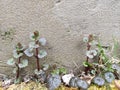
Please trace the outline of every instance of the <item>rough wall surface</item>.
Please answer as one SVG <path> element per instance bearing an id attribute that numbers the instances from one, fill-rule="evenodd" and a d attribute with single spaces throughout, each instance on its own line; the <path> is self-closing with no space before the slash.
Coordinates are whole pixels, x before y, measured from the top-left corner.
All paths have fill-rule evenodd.
<path id="1" fill-rule="evenodd" d="M 79 66 L 84 59 L 85 57 L 85 45 L 82 41 L 83 34 L 88 33 L 93 33 L 100 34 L 101 36 L 102 41 L 106 43 L 111 43 L 112 41 L 112 36 L 114 36 L 119 39 L 120 37 L 120 0 L 0 0 L 0 73 L 9 74 L 11 74 L 11 69 L 13 69 L 6 65 L 6 61 L 11 57 L 12 53 L 13 46 L 18 42 L 20 42 L 26 45 L 27 45 L 30 40 L 29 39 L 29 34 L 37 29 L 40 33 L 41 37 L 45 37 L 48 40 L 46 48 L 48 52 L 48 56 L 44 59 L 40 61 L 43 63 L 47 63 L 46 62 L 51 64 L 54 63 L 59 65 L 60 66 L 64 66 L 70 69 L 74 68 L 75 66 L 73 63 L 74 60 Z M 34 64 L 33 66 L 29 66 L 26 71 L 26 72 L 31 73 L 31 69 L 35 68 Z M 31 63 L 35 63 L 34 58 L 32 58 Z M 10 32 L 10 34 L 5 34 L 6 32 Z"/>

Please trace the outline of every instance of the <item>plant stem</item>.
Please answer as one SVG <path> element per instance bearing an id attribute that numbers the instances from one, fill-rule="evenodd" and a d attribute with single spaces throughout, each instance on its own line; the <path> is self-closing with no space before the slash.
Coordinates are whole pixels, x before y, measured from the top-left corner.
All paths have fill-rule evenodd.
<path id="1" fill-rule="evenodd" d="M 37 69 L 39 72 L 40 68 L 38 55 L 39 51 L 39 48 L 36 48 L 36 59 Z M 38 44 L 38 41 L 36 41 L 36 44 Z"/>
<path id="2" fill-rule="evenodd" d="M 90 45 L 88 41 L 87 46 L 87 50 L 89 51 L 91 46 Z M 86 62 L 88 62 L 89 58 L 87 55 Z"/>
<path id="3" fill-rule="evenodd" d="M 17 68 L 18 68 L 16 76 L 16 79 L 18 79 L 20 74 L 20 69 L 18 65 L 20 63 L 21 57 L 19 57 L 18 60 Z"/>
<path id="4" fill-rule="evenodd" d="M 87 44 L 87 51 L 89 51 L 91 47 L 92 46 L 88 43 L 91 41 L 91 37 L 93 36 L 89 35 L 89 40 Z M 88 72 L 90 68 L 89 66 L 87 67 L 85 67 L 85 74 L 87 75 Z M 86 62 L 88 63 L 89 59 L 88 55 L 86 58 Z"/>

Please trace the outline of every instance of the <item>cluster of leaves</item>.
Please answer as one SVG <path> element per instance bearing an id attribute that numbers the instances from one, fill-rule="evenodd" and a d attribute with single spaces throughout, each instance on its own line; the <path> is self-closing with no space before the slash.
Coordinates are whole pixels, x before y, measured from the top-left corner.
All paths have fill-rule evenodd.
<path id="1" fill-rule="evenodd" d="M 13 66 L 14 67 L 13 72 L 14 73 L 16 74 L 16 80 L 13 82 L 18 83 L 20 82 L 20 77 L 19 72 L 20 74 L 20 69 L 25 68 L 27 65 L 28 67 L 28 60 L 23 58 L 22 58 L 24 54 L 24 49 L 25 49 L 23 45 L 20 43 L 18 43 L 15 47 L 15 49 L 13 51 L 13 57 L 8 60 L 7 63 L 9 65 Z"/>
<path id="2" fill-rule="evenodd" d="M 111 83 L 115 78 L 120 77 L 118 76 L 116 77 L 116 72 L 117 74 L 118 75 L 118 71 L 120 71 L 119 69 L 120 69 L 119 63 L 120 61 L 116 59 L 116 55 L 113 55 L 111 54 L 112 50 L 110 52 L 110 46 L 102 46 L 99 40 L 100 39 L 96 40 L 94 37 L 96 36 L 89 34 L 91 35 L 87 35 L 89 36 L 83 38 L 83 41 L 87 43 L 87 50 L 86 54 L 87 58 L 85 62 L 83 62 L 83 64 L 85 68 L 85 73 L 86 75 L 91 74 L 89 75 L 94 76 L 93 80 L 91 81 L 95 84 L 99 86 L 102 86 L 106 84 L 107 83 Z M 118 46 L 118 42 L 116 41 L 114 41 L 114 44 L 113 49 L 115 54 L 116 51 L 114 50 L 117 50 Z M 94 47 L 96 49 L 90 49 Z M 107 51 L 108 49 L 108 53 Z M 87 71 L 86 69 L 87 67 Z M 91 60 L 93 61 L 90 61 Z"/>
<path id="3" fill-rule="evenodd" d="M 89 64 L 89 59 L 93 59 L 96 55 L 97 57 L 97 53 L 98 54 L 96 49 L 91 49 L 92 46 L 95 46 L 99 43 L 94 39 L 96 38 L 95 35 L 90 34 L 90 35 L 85 36 L 83 39 L 83 40 L 87 45 L 86 57 L 86 61 L 84 62 L 83 63 L 83 64 L 85 68 L 85 74 L 88 74 L 89 70 L 90 70 L 92 65 L 91 64 L 90 62 Z"/>
<path id="4" fill-rule="evenodd" d="M 67 70 L 64 68 L 56 68 L 58 69 L 54 69 L 52 72 L 52 74 L 54 74 L 63 75 L 67 73 Z"/>
<path id="5" fill-rule="evenodd" d="M 39 51 L 40 46 L 45 46 L 46 42 L 46 39 L 44 38 L 40 38 L 39 40 L 39 33 L 40 32 L 36 31 L 30 35 L 30 39 L 32 40 L 29 44 L 27 49 L 20 43 L 19 43 L 16 45 L 14 50 L 13 51 L 13 57 L 8 60 L 7 63 L 7 64 L 12 66 L 14 67 L 13 72 L 14 74 L 15 72 L 16 76 L 15 83 L 19 83 L 20 81 L 20 71 L 21 69 L 26 67 L 27 65 L 28 67 L 28 60 L 23 58 L 24 55 L 25 57 L 25 55 L 29 57 L 30 57 L 34 56 L 36 59 L 36 63 L 37 69 L 34 70 L 36 71 L 34 71 L 36 75 L 40 74 L 42 70 L 40 69 L 39 60 L 40 59 L 44 58 L 47 54 L 47 53 L 44 49 L 40 50 Z M 48 65 L 44 65 L 44 68 L 42 69 L 46 70 L 48 67 Z"/>
<path id="6" fill-rule="evenodd" d="M 39 50 L 40 46 L 45 46 L 46 44 L 46 39 L 44 38 L 39 38 L 39 33 L 40 32 L 36 31 L 30 35 L 30 39 L 33 40 L 29 43 L 29 47 L 23 52 L 27 55 L 26 56 L 30 57 L 34 56 L 36 58 L 36 62 L 37 70 L 36 68 L 34 72 L 36 73 L 34 74 L 38 74 L 37 75 L 41 73 L 42 70 L 40 69 L 39 60 L 40 59 L 44 58 L 47 54 L 47 53 L 44 49 L 40 49 Z M 48 67 L 47 65 L 46 67 Z"/>
<path id="7" fill-rule="evenodd" d="M 109 46 L 102 46 L 99 40 L 96 40 L 96 36 L 91 34 L 87 36 L 83 38 L 83 41 L 87 43 L 86 60 L 83 64 L 85 68 L 85 75 L 89 75 L 94 78 L 92 78 L 90 83 L 100 86 L 106 85 L 106 87 L 110 86 L 108 84 L 112 82 L 115 78 L 119 78 L 120 68 L 119 64 L 120 62 L 117 58 L 116 51 L 118 47 L 118 42 L 116 41 L 114 41 L 114 45 L 112 51 L 113 49 L 114 54 L 113 55 L 109 55 L 107 52 L 108 49 L 109 51 Z M 39 38 L 39 33 L 37 30 L 30 35 L 31 42 L 29 44 L 27 48 L 25 47 L 20 43 L 19 43 L 15 46 L 15 50 L 13 50 L 13 57 L 8 60 L 6 64 L 10 65 L 14 67 L 13 73 L 17 74 L 16 75 L 15 83 L 19 83 L 20 81 L 20 73 L 21 69 L 27 67 L 28 65 L 28 60 L 24 58 L 24 56 L 31 57 L 35 57 L 36 59 L 36 68 L 34 71 L 34 72 L 37 77 L 37 79 L 39 78 L 41 82 L 41 78 L 45 80 L 42 81 L 45 81 L 46 75 L 45 71 L 48 70 L 49 66 L 48 64 L 44 64 L 41 68 L 39 61 L 40 63 L 40 59 L 44 58 L 47 54 L 47 53 L 44 49 L 40 49 L 43 48 L 46 44 L 46 39 L 44 38 Z M 81 78 L 82 77 L 75 77 L 73 73 L 67 74 L 67 72 L 65 68 L 54 68 L 54 69 L 48 79 L 48 86 L 55 88 L 59 86 L 61 83 L 61 78 L 63 82 L 63 83 L 72 87 L 77 87 L 82 89 L 86 89 L 89 87 L 89 83 L 85 80 L 85 77 Z M 57 81 L 58 81 L 58 83 L 54 82 Z M 111 52 L 110 50 L 109 52 Z M 53 90 L 52 88 L 51 90 Z M 96 49 L 93 49 L 94 48 Z M 55 86 L 56 85 L 58 86 Z"/>

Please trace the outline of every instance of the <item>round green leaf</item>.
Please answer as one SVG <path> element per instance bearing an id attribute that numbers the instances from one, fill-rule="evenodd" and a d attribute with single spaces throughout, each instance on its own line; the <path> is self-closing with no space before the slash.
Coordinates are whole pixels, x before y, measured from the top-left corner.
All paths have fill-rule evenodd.
<path id="1" fill-rule="evenodd" d="M 89 38 L 88 37 L 84 37 L 83 40 L 83 42 L 88 42 L 89 40 Z"/>
<path id="2" fill-rule="evenodd" d="M 14 68 L 13 71 L 14 75 L 15 73 L 16 75 L 18 68 Z"/>
<path id="3" fill-rule="evenodd" d="M 12 58 L 8 60 L 7 63 L 9 65 L 14 65 L 15 63 L 14 59 Z"/>
<path id="4" fill-rule="evenodd" d="M 60 73 L 65 74 L 67 73 L 67 70 L 64 68 L 59 68 Z"/>
<path id="5" fill-rule="evenodd" d="M 18 78 L 14 80 L 14 84 L 18 84 L 22 81 L 20 80 L 22 79 Z"/>
<path id="6" fill-rule="evenodd" d="M 23 68 L 27 66 L 28 66 L 28 61 L 29 60 L 26 59 L 22 60 L 20 64 L 18 64 L 19 68 Z"/>
<path id="7" fill-rule="evenodd" d="M 46 46 L 46 39 L 44 38 L 40 38 L 39 40 L 40 44 L 44 46 L 45 44 Z"/>
<path id="8" fill-rule="evenodd" d="M 33 52 L 31 51 L 34 50 L 29 48 L 24 51 L 25 55 L 29 56 L 27 57 L 32 57 L 33 56 Z"/>
<path id="9" fill-rule="evenodd" d="M 42 58 L 46 56 L 47 54 L 48 53 L 44 50 L 40 50 L 38 56 L 40 58 Z"/>
<path id="10" fill-rule="evenodd" d="M 33 33 L 32 34 L 31 32 L 30 37 L 31 40 L 35 40 L 35 37 Z"/>
<path id="11" fill-rule="evenodd" d="M 22 56 L 23 54 L 24 53 L 19 53 L 19 55 L 15 49 L 13 52 L 13 56 L 14 58 L 18 58 Z"/>
<path id="12" fill-rule="evenodd" d="M 40 46 L 34 42 L 30 42 L 29 44 L 29 48 L 33 49 L 34 48 L 38 48 Z"/>
<path id="13" fill-rule="evenodd" d="M 23 46 L 20 42 L 16 44 L 18 45 L 15 46 L 15 50 L 19 52 L 23 51 L 25 47 L 26 46 Z"/>
<path id="14" fill-rule="evenodd" d="M 52 74 L 60 74 L 60 70 L 58 69 L 54 70 L 53 70 Z"/>
<path id="15" fill-rule="evenodd" d="M 49 66 L 49 64 L 43 64 L 43 70 L 46 70 L 44 71 L 48 70 Z"/>
<path id="16" fill-rule="evenodd" d="M 43 70 L 39 70 L 38 72 L 38 69 L 35 69 L 34 72 L 36 75 L 41 75 L 39 74 L 43 73 Z"/>
<path id="17" fill-rule="evenodd" d="M 39 36 L 39 32 L 37 31 L 36 31 L 31 34 L 30 35 L 30 39 L 33 40 L 37 40 Z"/>

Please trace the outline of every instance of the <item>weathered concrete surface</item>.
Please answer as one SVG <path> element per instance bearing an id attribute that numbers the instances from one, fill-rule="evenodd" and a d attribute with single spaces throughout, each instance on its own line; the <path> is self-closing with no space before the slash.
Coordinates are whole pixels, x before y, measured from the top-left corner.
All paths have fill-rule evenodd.
<path id="1" fill-rule="evenodd" d="M 54 63 L 58 64 L 60 66 L 64 66 L 70 69 L 76 67 L 73 63 L 74 60 L 78 65 L 81 65 L 81 63 L 84 59 L 85 55 L 85 45 L 82 41 L 83 34 L 88 33 L 93 33 L 100 34 L 101 36 L 102 41 L 106 43 L 111 43 L 112 41 L 112 36 L 114 36 L 119 39 L 120 37 L 120 0 L 0 0 L 0 70 L 1 68 L 0 73 L 10 74 L 12 72 L 10 72 L 12 68 L 6 65 L 6 61 L 11 57 L 12 53 L 13 46 L 18 42 L 20 42 L 26 45 L 27 45 L 29 41 L 30 41 L 28 36 L 30 32 L 32 32 L 35 30 L 41 31 L 40 32 L 41 37 L 45 37 L 46 38 L 48 42 L 46 48 L 48 52 L 48 56 L 43 60 L 41 60 L 42 64 L 46 62 L 51 64 Z M 35 68 L 34 64 L 33 66 L 29 66 L 26 71 L 29 73 L 32 73 L 31 69 Z M 6 31 L 10 31 L 11 33 L 12 34 L 6 36 L 4 35 Z M 31 63 L 35 63 L 34 58 L 32 58 Z"/>

